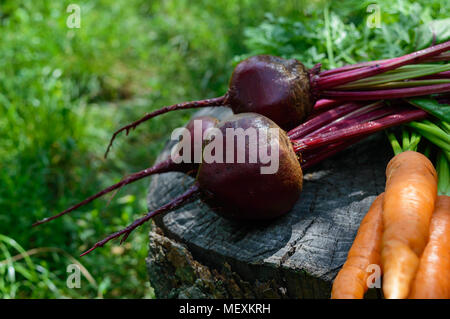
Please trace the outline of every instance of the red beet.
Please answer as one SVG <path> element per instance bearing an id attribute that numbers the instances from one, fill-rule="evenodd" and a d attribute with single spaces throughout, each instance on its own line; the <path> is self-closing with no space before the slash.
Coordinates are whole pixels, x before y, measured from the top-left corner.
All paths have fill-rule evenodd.
<path id="1" fill-rule="evenodd" d="M 203 193 L 203 197 L 217 213 L 228 218 L 254 220 L 275 218 L 288 212 L 299 198 L 302 188 L 303 175 L 299 162 L 288 137 L 284 131 L 271 120 L 264 116 L 253 113 L 241 113 L 221 122 L 216 126 L 223 134 L 224 155 L 222 163 L 214 162 L 208 163 L 204 160 L 200 166 L 197 177 L 197 181 Z M 238 149 L 237 138 L 235 138 L 233 151 L 234 157 L 233 163 L 226 163 L 226 152 L 231 150 L 225 147 L 227 141 L 226 128 L 240 129 L 257 128 L 260 135 L 262 129 L 275 129 L 279 136 L 268 131 L 268 136 L 258 140 L 258 150 L 270 154 L 272 146 L 278 148 L 278 168 L 274 174 L 261 174 L 261 168 L 269 164 L 263 164 L 259 155 L 255 163 L 250 163 L 248 154 L 252 145 L 247 139 L 245 146 L 245 163 L 237 163 L 237 154 L 244 150 Z"/>
<path id="2" fill-rule="evenodd" d="M 237 65 L 231 77 L 228 93 L 225 96 L 224 104 L 230 106 L 234 113 L 254 112 L 266 116 L 285 130 L 292 128 L 302 122 L 312 110 L 314 104 L 314 100 L 311 94 L 309 79 L 309 74 L 303 64 L 294 59 L 286 60 L 278 57 L 266 55 L 260 55 L 246 59 Z"/>

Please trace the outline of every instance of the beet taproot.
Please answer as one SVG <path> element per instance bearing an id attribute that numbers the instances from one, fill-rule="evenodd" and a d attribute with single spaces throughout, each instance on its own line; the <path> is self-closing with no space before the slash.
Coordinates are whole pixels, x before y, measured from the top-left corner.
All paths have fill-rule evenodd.
<path id="1" fill-rule="evenodd" d="M 229 106 L 235 114 L 250 112 L 257 113 L 265 116 L 273 121 L 284 130 L 290 129 L 301 123 L 305 120 L 312 110 L 314 104 L 314 100 L 310 90 L 309 73 L 300 61 L 293 59 L 288 60 L 273 56 L 267 55 L 259 55 L 248 58 L 237 65 L 231 77 L 227 94 L 225 96 L 224 104 Z"/>
<path id="2" fill-rule="evenodd" d="M 222 161 L 209 163 L 204 160 L 200 166 L 197 177 L 197 181 L 202 191 L 202 198 L 219 214 L 227 218 L 252 220 L 267 219 L 275 218 L 288 212 L 299 198 L 302 188 L 303 175 L 297 156 L 294 152 L 291 142 L 285 132 L 271 120 L 261 115 L 253 113 L 241 113 L 218 123 L 216 127 L 224 136 L 222 143 L 224 151 Z M 226 134 L 226 129 L 248 129 L 257 128 L 258 148 L 258 156 L 253 164 L 250 160 L 250 155 L 252 144 L 249 137 L 245 139 L 245 143 L 239 144 L 237 135 L 230 136 Z M 271 158 L 278 161 L 277 167 L 273 169 L 273 173 L 262 174 L 261 167 L 268 167 L 268 163 L 263 163 L 260 152 L 269 155 L 275 155 Z M 243 151 L 245 155 L 245 163 L 239 163 L 237 155 Z M 234 138 L 232 150 L 225 146 L 230 142 L 228 138 Z M 227 154 L 231 151 L 232 162 L 226 162 Z M 206 139 L 205 144 L 212 143 Z M 278 154 L 271 153 L 276 149 Z"/>

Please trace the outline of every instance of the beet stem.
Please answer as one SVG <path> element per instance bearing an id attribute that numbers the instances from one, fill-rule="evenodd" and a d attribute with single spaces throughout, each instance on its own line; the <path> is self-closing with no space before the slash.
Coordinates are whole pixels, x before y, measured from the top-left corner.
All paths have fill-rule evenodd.
<path id="1" fill-rule="evenodd" d="M 321 76 L 324 73 L 319 74 L 319 78 L 316 83 L 318 89 L 321 90 L 328 89 L 336 86 L 345 84 L 353 81 L 372 76 L 392 70 L 404 65 L 417 63 L 450 50 L 450 41 L 448 41 L 434 46 L 396 58 L 382 61 L 381 62 L 364 67 L 336 74 L 335 75 Z"/>
<path id="2" fill-rule="evenodd" d="M 148 168 L 128 176 L 117 183 L 93 195 L 73 206 L 55 215 L 36 222 L 32 225 L 33 227 L 50 221 L 69 213 L 78 208 L 85 205 L 102 196 L 125 185 L 129 184 L 148 176 L 154 174 L 167 172 L 177 170 L 177 165 L 172 160 L 170 156 L 169 158 L 161 162 L 150 168 Z"/>
<path id="3" fill-rule="evenodd" d="M 316 148 L 325 145 L 354 138 L 359 136 L 371 134 L 384 129 L 397 125 L 425 118 L 428 114 L 426 112 L 419 109 L 411 109 L 413 110 L 408 110 L 396 112 L 396 114 L 388 115 L 379 119 L 362 123 L 355 124 L 337 131 L 327 132 L 323 134 L 320 134 L 298 140 L 293 140 L 294 151 L 299 152 Z"/>
<path id="4" fill-rule="evenodd" d="M 351 103 L 342 105 L 336 108 L 318 115 L 301 125 L 287 133 L 291 140 L 302 138 L 319 133 L 331 128 L 340 127 L 347 125 L 349 121 L 354 121 L 359 118 L 367 120 L 379 118 L 374 115 L 373 111 L 384 107 L 383 101 L 378 101 L 364 106 L 360 104 Z M 386 111 L 382 112 L 386 114 Z"/>
<path id="5" fill-rule="evenodd" d="M 321 99 L 316 102 L 310 115 L 310 119 L 311 118 L 316 115 L 321 113 L 327 111 L 336 106 L 342 105 L 343 101 L 339 100 Z"/>
<path id="6" fill-rule="evenodd" d="M 383 101 L 379 101 L 374 103 L 358 109 L 348 114 L 343 116 L 328 124 L 323 126 L 311 133 L 302 137 L 304 138 L 309 137 L 321 134 L 326 132 L 333 131 L 347 127 L 357 123 L 363 123 L 371 120 L 375 120 L 379 118 L 393 113 L 395 111 L 390 107 L 384 105 Z"/>
<path id="7" fill-rule="evenodd" d="M 183 109 L 190 109 L 194 108 L 209 107 L 222 106 L 225 100 L 225 96 L 221 96 L 221 97 L 181 103 L 168 106 L 162 108 L 147 114 L 138 120 L 127 125 L 122 127 L 116 131 L 114 133 L 109 143 L 106 151 L 104 157 L 106 158 L 108 154 L 113 142 L 118 134 L 122 132 L 122 131 L 126 131 L 127 136 L 130 130 L 135 128 L 142 123 L 152 118 L 162 114 L 167 113 L 171 111 Z"/>
<path id="8" fill-rule="evenodd" d="M 323 147 L 323 149 L 317 151 L 311 154 L 302 155 L 303 161 L 301 165 L 302 169 L 304 170 L 308 169 L 313 166 L 334 155 L 341 151 L 358 142 L 368 135 L 363 135 L 356 138 L 347 140 L 347 141 L 336 143 Z"/>
<path id="9" fill-rule="evenodd" d="M 88 250 L 81 254 L 80 257 L 84 256 L 99 247 L 103 247 L 105 244 L 113 239 L 124 235 L 121 241 L 121 243 L 127 239 L 129 235 L 132 231 L 152 218 L 157 215 L 168 211 L 177 208 L 188 201 L 193 199 L 193 196 L 199 192 L 200 188 L 198 184 L 194 183 L 186 192 L 172 200 L 168 203 L 155 210 L 148 213 L 143 217 L 134 221 L 134 222 L 125 228 L 110 235 L 102 240 L 98 242 L 92 247 Z"/>
<path id="10" fill-rule="evenodd" d="M 322 113 L 314 117 L 302 124 L 288 132 L 289 138 L 293 139 L 297 139 L 304 136 L 313 131 L 320 128 L 324 125 L 329 123 L 342 116 L 359 109 L 361 105 L 353 103 L 348 103 L 332 109 L 328 111 Z"/>
<path id="11" fill-rule="evenodd" d="M 329 76 L 360 68 L 371 66 L 389 61 L 390 59 L 384 59 L 382 60 L 370 61 L 347 65 L 340 67 L 320 72 L 320 77 L 326 78 L 324 77 Z M 432 62 L 449 61 L 450 59 L 450 53 L 441 53 L 441 54 L 428 58 L 422 61 L 423 62 Z"/>
<path id="12" fill-rule="evenodd" d="M 442 72 L 434 74 L 429 76 L 425 76 L 423 77 L 417 78 L 418 80 L 427 79 L 445 79 L 450 78 L 450 71 L 444 71 L 446 72 Z"/>
<path id="13" fill-rule="evenodd" d="M 401 98 L 425 95 L 440 93 L 444 93 L 450 91 L 450 84 L 446 83 L 447 84 L 438 84 L 419 87 L 402 88 L 394 89 L 377 90 L 369 91 L 323 91 L 321 94 L 323 97 L 337 99 L 343 99 L 347 101 L 371 100 L 384 99 L 390 99 Z"/>

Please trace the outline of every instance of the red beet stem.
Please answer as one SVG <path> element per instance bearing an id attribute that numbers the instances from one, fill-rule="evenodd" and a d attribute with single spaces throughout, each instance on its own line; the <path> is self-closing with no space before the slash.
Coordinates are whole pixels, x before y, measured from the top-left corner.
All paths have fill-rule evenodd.
<path id="1" fill-rule="evenodd" d="M 418 78 L 416 78 L 417 80 L 428 79 L 446 79 L 450 78 L 450 71 L 444 71 L 446 72 L 442 72 L 431 75 Z"/>
<path id="2" fill-rule="evenodd" d="M 341 73 L 352 70 L 359 69 L 365 67 L 371 66 L 385 62 L 391 60 L 389 59 L 385 59 L 381 60 L 371 61 L 357 63 L 336 68 L 330 70 L 326 70 L 319 73 L 319 76 L 322 78 L 340 73 Z"/>
<path id="3" fill-rule="evenodd" d="M 337 119 L 342 116 L 361 108 L 361 104 L 352 103 L 348 103 L 350 104 L 345 104 L 322 113 L 314 117 L 302 124 L 288 132 L 289 138 L 293 139 L 297 139 L 304 136 L 313 131 Z"/>
<path id="4" fill-rule="evenodd" d="M 304 138 L 322 134 L 333 131 L 336 131 L 353 125 L 359 123 L 364 123 L 368 121 L 375 120 L 395 112 L 395 108 L 389 107 L 384 105 L 382 101 L 380 101 L 373 104 L 366 106 L 344 116 L 316 130 L 310 134 L 304 136 Z"/>
<path id="5" fill-rule="evenodd" d="M 319 74 L 319 78 L 315 82 L 319 90 L 323 90 L 364 78 L 365 78 L 391 70 L 395 69 L 401 66 L 409 64 L 417 63 L 450 50 L 450 41 L 449 41 L 412 53 L 400 57 L 387 60 L 382 60 L 381 62 L 360 68 L 347 71 L 322 77 L 323 73 Z"/>
<path id="6" fill-rule="evenodd" d="M 450 84 L 438 84 L 432 85 L 407 88 L 389 89 L 382 90 L 362 91 L 325 91 L 321 92 L 321 95 L 326 98 L 341 99 L 348 101 L 370 100 L 385 99 L 390 99 L 410 97 L 433 94 L 440 93 L 444 93 L 450 91 Z"/>
<path id="7" fill-rule="evenodd" d="M 438 55 L 432 57 L 421 62 L 437 62 L 446 61 L 450 61 L 450 52 L 445 52 L 447 53 L 442 53 Z"/>
<path id="8" fill-rule="evenodd" d="M 382 118 L 364 123 L 355 124 L 351 126 L 339 130 L 316 135 L 298 140 L 292 140 L 295 152 L 309 150 L 325 145 L 358 137 L 359 136 L 371 134 L 384 129 L 411 121 L 423 119 L 427 116 L 427 112 L 417 109 L 408 110 L 400 111 L 395 114 L 389 115 Z"/>
<path id="9" fill-rule="evenodd" d="M 179 171 L 181 166 L 177 164 L 172 161 L 171 156 L 166 160 L 161 162 L 150 168 L 148 168 L 128 176 L 119 182 L 91 196 L 77 204 L 53 216 L 48 217 L 33 224 L 32 226 L 37 226 L 41 224 L 45 223 L 60 217 L 71 212 L 76 209 L 87 204 L 100 197 L 114 190 L 118 189 L 123 186 L 134 182 L 150 175 L 172 171 Z"/>
<path id="10" fill-rule="evenodd" d="M 319 76 L 324 78 L 324 77 L 337 74 L 337 73 L 341 73 L 359 68 L 371 66 L 389 61 L 390 59 L 381 59 L 383 60 L 370 61 L 357 63 L 355 64 L 347 65 L 333 69 L 320 72 Z M 432 62 L 449 61 L 450 59 L 450 53 L 441 53 L 441 54 L 434 56 L 433 56 L 422 61 L 423 63 L 428 62 Z"/>
<path id="11" fill-rule="evenodd" d="M 106 158 L 108 154 L 113 142 L 118 134 L 122 132 L 122 131 L 126 131 L 127 136 L 130 130 L 135 128 L 142 123 L 152 118 L 162 114 L 167 113 L 171 111 L 183 109 L 190 109 L 195 108 L 208 107 L 223 106 L 225 99 L 225 95 L 220 97 L 196 101 L 186 102 L 164 107 L 153 112 L 147 114 L 138 120 L 120 128 L 119 130 L 115 131 L 109 143 L 106 151 L 104 157 Z"/>
<path id="12" fill-rule="evenodd" d="M 311 112 L 307 118 L 307 120 L 309 120 L 318 115 L 335 107 L 343 104 L 345 102 L 341 100 L 319 99 L 315 104 L 312 111 Z"/>
<path id="13" fill-rule="evenodd" d="M 325 110 L 323 109 L 327 110 L 332 107 L 339 105 L 343 102 L 340 101 L 327 99 L 319 99 L 315 104 L 313 109 L 314 111 Z"/>
<path id="14" fill-rule="evenodd" d="M 303 154 L 302 152 L 302 164 L 301 166 L 303 170 L 306 170 L 341 151 L 354 144 L 366 137 L 368 135 L 363 135 L 356 138 L 347 140 L 343 142 L 340 142 L 325 146 L 314 152 Z"/>
<path id="15" fill-rule="evenodd" d="M 81 257 L 91 252 L 97 248 L 104 246 L 108 242 L 113 239 L 118 237 L 123 236 L 121 243 L 126 240 L 129 235 L 132 231 L 152 218 L 157 215 L 179 207 L 180 206 L 193 199 L 194 195 L 198 194 L 200 190 L 199 184 L 195 183 L 189 188 L 186 192 L 172 200 L 168 203 L 155 210 L 148 213 L 143 217 L 134 221 L 134 222 L 125 228 L 110 235 L 104 239 L 98 242 L 91 248 L 80 255 Z"/>

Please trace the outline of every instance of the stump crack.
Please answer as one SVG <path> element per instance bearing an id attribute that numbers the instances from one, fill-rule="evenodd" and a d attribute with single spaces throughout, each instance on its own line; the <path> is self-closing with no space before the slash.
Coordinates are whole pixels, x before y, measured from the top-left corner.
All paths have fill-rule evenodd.
<path id="1" fill-rule="evenodd" d="M 286 251 L 280 259 L 280 266 L 284 264 L 296 251 L 297 247 L 297 243 L 303 239 L 306 234 L 308 230 L 312 225 L 315 222 L 316 218 L 312 218 L 309 223 L 302 232 L 300 236 L 296 239 L 293 242 L 289 243 L 290 248 Z"/>

